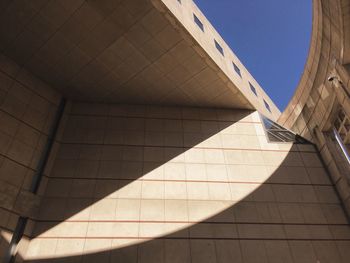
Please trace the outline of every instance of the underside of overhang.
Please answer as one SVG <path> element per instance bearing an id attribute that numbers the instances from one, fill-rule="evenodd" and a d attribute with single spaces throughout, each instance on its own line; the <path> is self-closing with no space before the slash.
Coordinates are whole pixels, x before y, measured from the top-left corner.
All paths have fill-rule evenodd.
<path id="1" fill-rule="evenodd" d="M 0 49 L 3 54 L 13 59 L 20 65 L 70 98 L 75 100 L 111 103 L 126 103 L 172 105 L 184 105 L 204 107 L 217 107 L 251 109 L 253 108 L 249 102 L 227 78 L 221 78 L 219 70 L 203 56 L 203 52 L 198 52 L 198 47 L 193 45 L 184 29 L 175 29 L 168 19 L 154 7 L 150 0 L 128 0 L 52 1 L 44 0 L 42 1 L 5 1 L 0 8 Z"/>

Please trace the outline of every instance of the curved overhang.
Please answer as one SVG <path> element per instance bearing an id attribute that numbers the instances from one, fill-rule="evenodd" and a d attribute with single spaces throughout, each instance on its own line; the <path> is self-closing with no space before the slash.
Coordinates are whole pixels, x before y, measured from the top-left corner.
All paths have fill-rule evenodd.
<path id="1" fill-rule="evenodd" d="M 313 14 L 312 33 L 308 57 L 302 77 L 290 102 L 278 120 L 280 124 L 295 131 L 310 140 L 314 140 L 315 131 L 315 127 L 321 128 L 326 127 L 331 117 L 335 95 L 332 83 L 327 79 L 333 75 L 339 75 L 346 87 L 349 87 L 349 76 L 347 70 L 347 65 L 350 54 L 349 34 L 350 30 L 349 13 L 350 0 L 313 0 Z"/>
<path id="2" fill-rule="evenodd" d="M 347 213 L 350 214 L 350 185 L 349 181 L 350 167 L 346 161 L 347 155 L 346 147 L 348 147 L 349 127 L 346 120 L 350 117 L 350 79 L 349 74 L 350 44 L 349 40 L 350 26 L 350 0 L 313 0 L 313 28 L 309 54 L 305 69 L 300 82 L 291 101 L 279 119 L 279 123 L 301 135 L 317 145 L 326 167 Z"/>

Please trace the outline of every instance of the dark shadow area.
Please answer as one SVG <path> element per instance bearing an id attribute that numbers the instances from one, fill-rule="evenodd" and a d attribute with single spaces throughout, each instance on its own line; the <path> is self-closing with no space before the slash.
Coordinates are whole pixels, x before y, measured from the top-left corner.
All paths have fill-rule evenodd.
<path id="1" fill-rule="evenodd" d="M 346 64 L 343 65 L 349 75 L 350 75 L 350 63 Z"/>

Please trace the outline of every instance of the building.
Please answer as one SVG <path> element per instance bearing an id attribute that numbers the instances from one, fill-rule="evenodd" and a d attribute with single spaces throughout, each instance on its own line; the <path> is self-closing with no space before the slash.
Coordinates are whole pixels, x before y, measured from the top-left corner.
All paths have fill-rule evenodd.
<path id="1" fill-rule="evenodd" d="M 5 262 L 107 262 L 222 263 L 235 262 L 346 263 L 350 257 L 349 199 L 350 191 L 348 183 L 349 169 L 346 153 L 349 143 L 350 90 L 349 73 L 349 0 L 314 0 L 313 31 L 309 59 L 299 86 L 287 109 L 282 114 L 191 0 L 136 0 L 70 1 L 49 1 L 4 1 L 0 5 L 0 259 Z"/>

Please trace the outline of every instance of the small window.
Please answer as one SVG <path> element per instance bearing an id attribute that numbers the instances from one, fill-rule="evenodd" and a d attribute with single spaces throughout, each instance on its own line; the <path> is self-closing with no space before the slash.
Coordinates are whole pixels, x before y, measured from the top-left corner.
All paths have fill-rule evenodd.
<path id="1" fill-rule="evenodd" d="M 264 100 L 263 99 L 264 103 L 264 104 L 266 108 L 270 113 L 271 111 L 271 109 L 269 104 Z"/>
<path id="2" fill-rule="evenodd" d="M 215 45 L 215 46 L 217 49 L 222 55 L 223 57 L 224 55 L 224 51 L 220 44 L 214 39 Z"/>
<path id="3" fill-rule="evenodd" d="M 249 85 L 252 92 L 257 96 L 258 96 L 256 89 L 249 81 Z"/>
<path id="4" fill-rule="evenodd" d="M 204 32 L 204 25 L 203 24 L 195 14 L 193 14 L 194 20 L 194 21 L 200 29 Z"/>
<path id="5" fill-rule="evenodd" d="M 242 77 L 240 69 L 234 62 L 232 62 L 235 72 L 241 77 Z"/>

